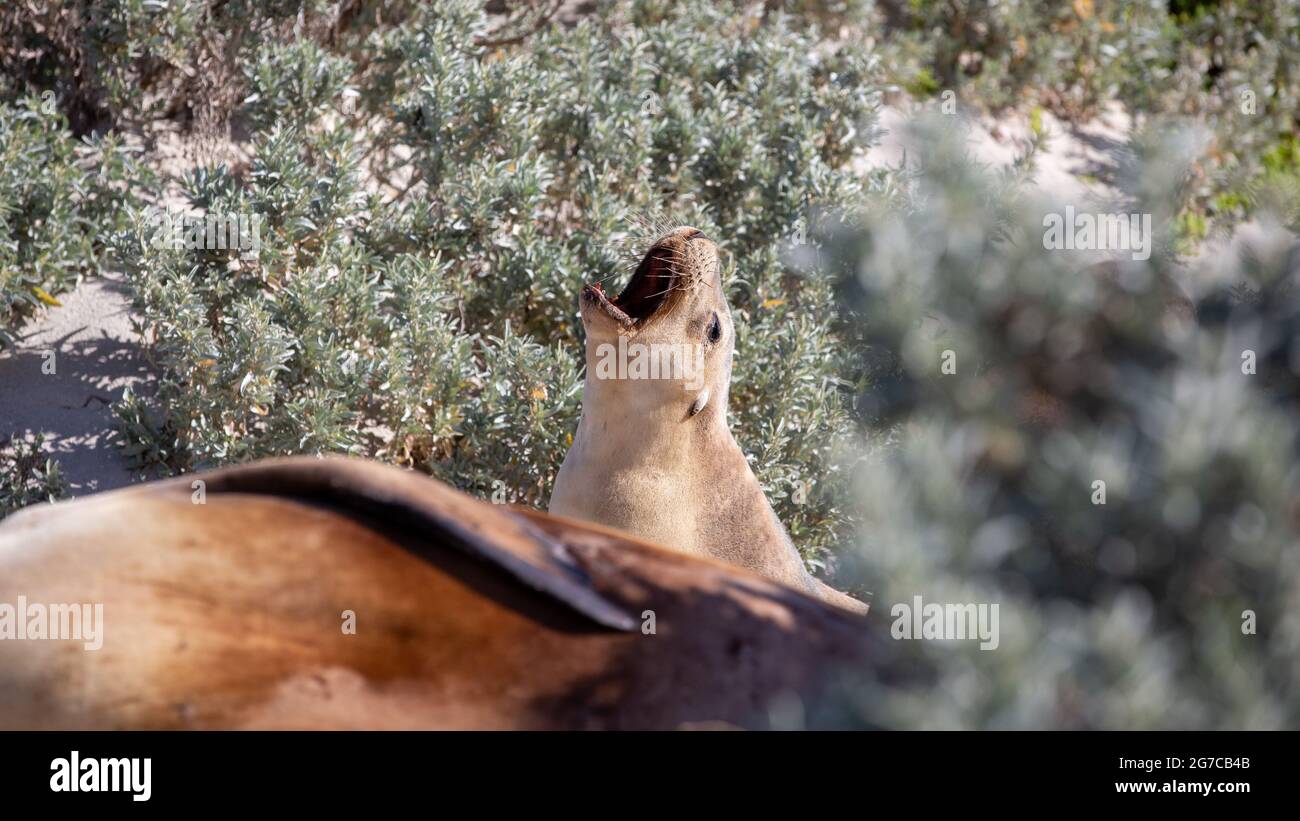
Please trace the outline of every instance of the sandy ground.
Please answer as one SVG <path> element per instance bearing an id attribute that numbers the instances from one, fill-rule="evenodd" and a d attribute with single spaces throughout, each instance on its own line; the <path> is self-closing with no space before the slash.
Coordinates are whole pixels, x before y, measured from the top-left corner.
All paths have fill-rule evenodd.
<path id="1" fill-rule="evenodd" d="M 116 419 L 111 408 L 129 385 L 138 395 L 150 395 L 154 378 L 133 328 L 129 287 L 120 273 L 108 271 L 82 281 L 73 291 L 58 296 L 62 306 L 45 311 L 20 329 L 17 351 L 0 351 L 0 442 L 13 434 L 31 441 L 38 432 L 45 435 L 44 449 L 57 459 L 74 497 L 118 488 L 137 480 L 121 455 L 114 433 Z M 138 135 L 128 135 L 127 140 L 142 147 L 168 181 L 158 206 L 184 212 L 186 201 L 177 181 L 194 165 L 211 163 L 246 164 L 250 158 L 247 143 L 196 141 L 181 135 L 171 123 L 158 122 L 145 145 Z M 47 352 L 54 351 L 54 374 L 46 374 Z"/>
<path id="2" fill-rule="evenodd" d="M 1100 209 L 1120 198 L 1119 190 L 1112 184 L 1125 156 L 1125 147 L 1132 124 L 1129 115 L 1115 104 L 1093 120 L 1077 126 L 1061 121 L 1049 113 L 1042 113 L 1042 125 L 1047 135 L 1047 146 L 1039 153 L 1034 181 L 1037 188 L 1054 199 L 1084 207 Z M 998 117 L 967 118 L 958 113 L 953 115 L 955 125 L 966 130 L 968 151 L 974 159 L 996 169 L 1006 168 L 1023 152 L 1031 136 L 1030 118 L 1026 115 L 1013 113 Z M 916 146 L 909 143 L 906 126 L 910 118 L 923 110 L 922 106 L 904 103 L 882 107 L 878 125 L 883 132 L 878 143 L 861 159 L 859 168 L 894 167 L 914 163 L 919 153 Z"/>
<path id="3" fill-rule="evenodd" d="M 78 288 L 60 297 L 62 307 L 51 309 L 22 329 L 17 350 L 0 353 L 0 436 L 46 434 L 45 448 L 57 458 L 75 496 L 120 487 L 131 482 L 131 474 L 111 439 L 115 418 L 110 407 L 129 384 L 144 393 L 151 378 L 130 323 L 130 300 L 122 280 L 112 273 L 84 281 Z"/>

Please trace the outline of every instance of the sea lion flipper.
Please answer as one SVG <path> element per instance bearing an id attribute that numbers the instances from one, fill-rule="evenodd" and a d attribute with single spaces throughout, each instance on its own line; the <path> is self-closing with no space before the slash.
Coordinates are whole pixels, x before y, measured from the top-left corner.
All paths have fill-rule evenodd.
<path id="1" fill-rule="evenodd" d="M 583 570 L 560 548 L 504 507 L 480 501 L 420 474 L 358 459 L 335 457 L 289 457 L 200 474 L 208 494 L 241 493 L 276 496 L 322 505 L 415 536 L 402 541 L 414 553 L 430 558 L 434 552 L 451 547 L 495 565 L 518 580 L 608 628 L 624 631 L 636 630 L 640 623 L 615 603 L 593 591 Z M 165 484 L 181 486 L 187 494 L 194 476 L 185 476 Z"/>

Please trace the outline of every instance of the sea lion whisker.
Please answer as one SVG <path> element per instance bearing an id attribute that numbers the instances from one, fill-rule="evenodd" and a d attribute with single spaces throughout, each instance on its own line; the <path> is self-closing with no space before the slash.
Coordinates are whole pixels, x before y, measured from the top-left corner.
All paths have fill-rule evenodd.
<path id="1" fill-rule="evenodd" d="M 645 299 L 649 299 L 669 293 L 673 291 L 688 291 L 688 288 L 677 285 L 673 285 L 663 291 L 653 294 L 648 295 Z"/>

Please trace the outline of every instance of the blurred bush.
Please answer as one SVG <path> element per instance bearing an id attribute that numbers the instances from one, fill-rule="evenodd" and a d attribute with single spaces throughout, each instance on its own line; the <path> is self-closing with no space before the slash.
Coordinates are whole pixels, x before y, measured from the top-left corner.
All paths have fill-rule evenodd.
<path id="1" fill-rule="evenodd" d="M 1157 250 L 1146 263 L 1123 258 L 1086 270 L 1070 252 L 1044 250 L 1043 214 L 1062 205 L 1018 195 L 964 160 L 959 139 L 941 126 L 927 129 L 917 209 L 874 212 L 857 225 L 829 223 L 824 236 L 831 268 L 846 274 L 846 320 L 865 324 L 873 382 L 869 408 L 876 421 L 858 486 L 865 522 L 854 565 L 883 633 L 901 602 L 989 603 L 1000 607 L 1000 646 L 991 651 L 963 641 L 891 641 L 880 668 L 926 670 L 920 681 L 865 686 L 852 698 L 859 720 L 878 726 L 945 728 L 1281 728 L 1300 724 L 1300 558 L 1295 549 L 1300 533 L 1300 350 L 1294 345 L 1300 319 L 1300 247 L 1287 235 L 1189 273 L 1179 270 L 1169 253 L 1180 180 L 1191 157 L 1175 142 L 1151 151 L 1131 211 L 1156 214 Z"/>

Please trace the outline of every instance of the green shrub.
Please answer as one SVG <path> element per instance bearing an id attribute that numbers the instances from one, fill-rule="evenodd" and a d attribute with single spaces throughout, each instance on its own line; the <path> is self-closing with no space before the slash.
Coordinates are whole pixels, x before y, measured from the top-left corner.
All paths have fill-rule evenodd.
<path id="1" fill-rule="evenodd" d="M 38 435 L 32 442 L 14 436 L 0 443 L 0 520 L 28 505 L 44 502 L 51 502 L 66 497 L 68 489 L 57 462 L 41 451 L 43 437 Z"/>
<path id="2" fill-rule="evenodd" d="M 996 109 L 1024 104 L 1042 105 L 1068 116 L 1089 114 L 1110 97 L 1132 102 L 1169 75 L 1168 59 L 1175 28 L 1159 1 L 1137 0 L 1118 2 L 1027 0 L 1009 3 L 967 0 L 915 0 L 907 3 L 883 3 L 872 30 L 885 29 L 882 45 L 895 80 L 917 96 L 928 97 L 942 90 L 953 90 L 979 108 Z"/>
<path id="3" fill-rule="evenodd" d="M 1271 175 L 1264 165 L 1266 158 L 1300 127 L 1300 28 L 1300 10 L 1289 0 L 1168 3 L 1151 0 L 992 3 L 985 0 L 917 0 L 907 3 L 883 3 L 871 24 L 858 23 L 861 33 L 884 30 L 879 49 L 893 81 L 920 99 L 952 90 L 977 111 L 1040 105 L 1073 122 L 1092 117 L 1110 100 L 1123 104 L 1139 128 L 1170 116 L 1192 117 L 1213 130 L 1214 138 L 1191 170 L 1193 190 L 1185 222 L 1221 232 L 1266 209 L 1281 213 L 1296 225 L 1296 177 Z"/>
<path id="4" fill-rule="evenodd" d="M 699 2 L 663 11 L 659 22 L 638 29 L 587 20 L 570 30 L 540 31 L 524 48 L 479 46 L 483 20 L 476 3 L 440 2 L 411 13 L 401 24 L 375 30 L 346 58 L 325 58 L 314 44 L 263 47 L 245 72 L 255 90 L 246 110 L 261 129 L 250 169 L 196 168 L 185 181 L 190 204 L 202 213 L 252 213 L 265 218 L 261 249 L 255 256 L 152 248 L 145 215 L 117 238 L 161 376 L 156 413 L 134 397 L 119 408 L 132 453 L 147 467 L 181 470 L 284 453 L 347 451 L 416 467 L 480 494 L 544 505 L 579 414 L 582 346 L 576 299 L 583 283 L 621 278 L 654 238 L 636 226 L 647 218 L 698 224 L 729 253 L 725 274 L 739 327 L 732 423 L 758 474 L 809 560 L 817 563 L 845 526 L 834 443 L 852 428 L 841 388 L 844 347 L 837 343 L 831 282 L 819 276 L 798 276 L 782 262 L 782 251 L 816 206 L 849 204 L 864 196 L 863 182 L 843 169 L 875 113 L 874 64 L 845 49 L 820 53 L 779 14 L 745 38 L 747 19 Z M 341 118 L 324 116 L 350 88 L 365 102 Z M 634 2 L 610 13 L 632 17 L 647 11 Z"/>
<path id="5" fill-rule="evenodd" d="M 170 116 L 205 133 L 222 133 L 248 91 L 240 74 L 250 55 L 272 43 L 282 43 L 299 35 L 324 39 L 332 36 L 340 9 L 324 0 L 34 0 L 0 8 L 0 68 L 14 80 L 13 94 L 55 92 L 78 135 Z M 380 12 L 405 3 L 380 3 Z M 311 24 L 305 29 L 298 25 L 300 16 Z"/>
<path id="6" fill-rule="evenodd" d="M 57 298 L 83 275 L 96 273 L 102 263 L 103 231 L 112 229 L 116 203 L 132 199 L 127 183 L 139 175 L 130 154 L 112 137 L 79 143 L 70 134 L 52 99 L 25 98 L 14 106 L 0 101 L 0 348 L 11 345 L 20 323 L 40 307 L 59 305 Z"/>

